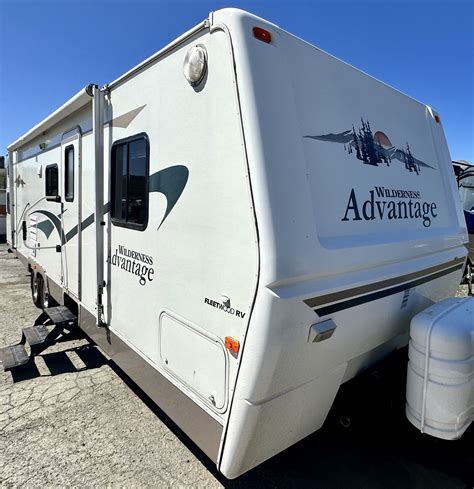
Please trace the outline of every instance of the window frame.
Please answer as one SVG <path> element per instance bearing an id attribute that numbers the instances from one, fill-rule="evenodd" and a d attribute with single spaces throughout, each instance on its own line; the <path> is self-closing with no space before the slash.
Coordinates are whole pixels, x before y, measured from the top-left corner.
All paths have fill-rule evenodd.
<path id="1" fill-rule="evenodd" d="M 75 183 L 75 148 L 73 144 L 69 144 L 71 145 L 66 146 L 64 150 L 64 194 L 66 202 L 73 202 L 75 195 L 74 187 Z M 69 186 L 67 185 L 68 179 L 67 156 L 69 150 L 72 150 L 73 160 L 72 164 L 73 168 L 72 179 L 72 197 L 68 197 L 68 192 Z"/>
<path id="2" fill-rule="evenodd" d="M 60 200 L 59 191 L 59 168 L 57 163 L 53 163 L 55 164 L 50 164 L 45 167 L 45 192 L 46 200 L 49 201 L 54 201 L 56 202 Z M 48 170 L 54 168 L 55 168 L 57 172 L 57 192 L 54 196 L 53 194 L 48 195 Z"/>
<path id="3" fill-rule="evenodd" d="M 147 228 L 149 215 L 149 181 L 150 159 L 150 147 L 148 135 L 144 132 L 142 132 L 113 142 L 110 153 L 110 167 L 109 184 L 110 206 L 110 215 L 112 224 L 115 226 L 126 228 L 134 230 L 143 231 Z M 114 150 L 117 146 L 125 144 L 127 149 L 127 207 L 128 205 L 128 192 L 129 188 L 128 184 L 129 180 L 129 144 L 140 139 L 145 140 L 146 150 L 146 174 L 145 197 L 146 202 L 145 209 L 144 222 L 140 224 L 117 218 L 112 216 L 115 202 L 115 191 L 114 187 L 115 183 L 115 173 Z"/>

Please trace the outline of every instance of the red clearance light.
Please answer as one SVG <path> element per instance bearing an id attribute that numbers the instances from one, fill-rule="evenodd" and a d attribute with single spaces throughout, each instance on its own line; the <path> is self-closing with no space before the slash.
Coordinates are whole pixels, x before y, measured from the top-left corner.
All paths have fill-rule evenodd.
<path id="1" fill-rule="evenodd" d="M 436 123 L 440 123 L 441 121 L 439 115 L 435 114 L 434 113 L 434 118 Z"/>
<path id="2" fill-rule="evenodd" d="M 256 27 L 253 27 L 253 34 L 255 38 L 262 41 L 266 43 L 271 43 L 272 39 L 271 33 L 268 31 L 262 28 L 258 27 L 254 26 Z"/>

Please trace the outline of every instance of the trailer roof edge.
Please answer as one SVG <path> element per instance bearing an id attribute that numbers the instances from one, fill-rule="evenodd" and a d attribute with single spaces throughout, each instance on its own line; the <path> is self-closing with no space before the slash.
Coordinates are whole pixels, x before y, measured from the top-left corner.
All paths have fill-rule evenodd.
<path id="1" fill-rule="evenodd" d="M 62 119 L 84 106 L 92 99 L 87 92 L 87 87 L 85 87 L 76 94 L 60 107 L 8 146 L 7 151 L 14 151 L 43 132 L 49 129 Z M 104 86 L 110 90 L 122 83 L 147 66 L 166 54 L 171 50 L 210 25 L 210 20 L 207 18 L 197 25 L 187 31 L 155 53 L 110 83 Z"/>
<path id="2" fill-rule="evenodd" d="M 30 141 L 53 126 L 61 120 L 87 104 L 91 99 L 91 97 L 87 91 L 87 87 L 84 87 L 60 107 L 7 147 L 7 151 L 14 151 L 29 141 Z"/>
<path id="3" fill-rule="evenodd" d="M 201 23 L 190 29 L 155 53 L 128 71 L 113 81 L 103 87 L 111 90 L 137 73 L 166 54 L 170 51 L 184 42 L 192 36 L 211 25 L 209 19 L 204 19 Z"/>

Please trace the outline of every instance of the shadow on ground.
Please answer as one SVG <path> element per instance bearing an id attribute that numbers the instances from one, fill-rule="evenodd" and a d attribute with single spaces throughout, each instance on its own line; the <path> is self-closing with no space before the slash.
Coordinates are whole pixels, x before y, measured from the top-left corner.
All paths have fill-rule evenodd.
<path id="1" fill-rule="evenodd" d="M 229 488 L 252 487 L 310 487 L 328 489 L 411 489 L 474 489 L 474 426 L 470 427 L 460 440 L 454 441 L 441 440 L 422 434 L 406 420 L 405 411 L 406 348 L 388 371 L 374 371 L 344 385 L 340 390 L 330 414 L 322 429 L 235 480 L 229 480 L 218 473 L 214 465 L 189 439 L 117 366 L 111 365 L 119 376 L 180 439 L 206 467 L 223 486 Z M 340 423 L 342 417 L 346 426 L 349 419 L 351 425 L 345 429 Z"/>
<path id="2" fill-rule="evenodd" d="M 14 368 L 10 371 L 12 380 L 15 383 L 43 376 L 53 376 L 70 373 L 99 368 L 110 362 L 101 352 L 98 348 L 90 344 L 86 344 L 80 346 L 50 353 L 43 353 L 37 356 L 30 362 L 23 366 Z M 34 360 L 38 358 L 42 359 L 49 371 L 47 374 L 40 372 L 37 365 Z M 68 353 L 74 353 L 82 362 L 84 366 L 78 367 L 72 362 Z"/>

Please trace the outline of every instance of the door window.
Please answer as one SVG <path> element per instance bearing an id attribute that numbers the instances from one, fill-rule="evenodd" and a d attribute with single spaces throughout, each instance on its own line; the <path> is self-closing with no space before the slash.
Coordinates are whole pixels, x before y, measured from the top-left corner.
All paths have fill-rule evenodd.
<path id="1" fill-rule="evenodd" d="M 46 166 L 45 173 L 45 193 L 47 198 L 50 199 L 55 200 L 58 195 L 58 165 L 56 164 Z"/>
<path id="2" fill-rule="evenodd" d="M 65 187 L 65 200 L 71 203 L 74 199 L 74 146 L 71 145 L 65 148 L 65 169 L 64 173 Z"/>

